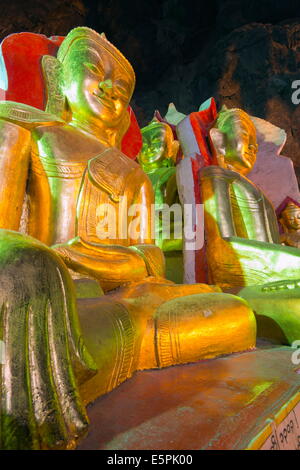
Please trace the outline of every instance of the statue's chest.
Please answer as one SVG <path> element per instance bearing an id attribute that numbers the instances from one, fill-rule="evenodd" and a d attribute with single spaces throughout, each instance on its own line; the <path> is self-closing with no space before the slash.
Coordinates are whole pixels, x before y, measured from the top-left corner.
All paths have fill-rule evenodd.
<path id="1" fill-rule="evenodd" d="M 75 236 L 75 225 L 77 201 L 84 173 L 89 160 L 103 151 L 103 145 L 84 137 L 76 135 L 76 132 L 57 127 L 49 128 L 39 128 L 34 131 L 32 138 L 31 169 L 28 189 L 29 199 L 29 233 L 49 245 L 66 241 Z"/>

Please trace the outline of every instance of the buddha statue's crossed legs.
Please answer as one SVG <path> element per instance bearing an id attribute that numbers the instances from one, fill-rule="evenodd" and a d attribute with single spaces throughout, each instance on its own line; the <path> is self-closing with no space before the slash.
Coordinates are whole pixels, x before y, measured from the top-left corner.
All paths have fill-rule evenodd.
<path id="1" fill-rule="evenodd" d="M 135 370 L 167 366 L 252 348 L 255 344 L 256 325 L 253 313 L 246 302 L 234 296 L 221 293 L 215 288 L 203 285 L 177 286 L 167 281 L 150 278 L 143 282 L 137 282 L 97 299 L 83 299 L 78 302 L 79 312 L 79 322 L 77 316 L 75 296 L 72 281 L 65 266 L 55 252 L 33 239 L 14 232 L 0 230 L 0 254 L 1 300 L 0 321 L 6 353 L 5 362 L 1 367 L 1 423 L 0 448 L 5 449 L 75 447 L 78 438 L 87 428 L 87 419 L 83 405 L 112 389 L 133 374 Z"/>

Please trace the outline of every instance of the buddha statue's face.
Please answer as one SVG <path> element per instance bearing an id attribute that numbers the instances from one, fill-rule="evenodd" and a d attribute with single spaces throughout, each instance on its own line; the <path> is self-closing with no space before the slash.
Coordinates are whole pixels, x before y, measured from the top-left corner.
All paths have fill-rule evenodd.
<path id="1" fill-rule="evenodd" d="M 113 55 L 106 49 L 91 39 L 86 38 L 82 38 L 74 42 L 63 61 L 63 89 L 73 116 L 77 121 L 89 122 L 112 128 L 118 126 L 126 112 L 134 87 L 133 79 Z"/>
<path id="2" fill-rule="evenodd" d="M 296 232 L 300 231 L 300 207 L 296 205 L 293 203 L 289 203 L 286 208 L 282 211 L 280 221 L 282 224 L 286 232 Z"/>
<path id="3" fill-rule="evenodd" d="M 235 171 L 243 175 L 245 175 L 251 171 L 255 162 L 258 148 L 257 145 L 255 128 L 250 119 L 244 116 L 245 113 L 241 114 L 237 113 L 233 115 L 230 115 L 228 119 L 224 119 L 219 128 L 218 127 L 211 129 L 210 134 L 214 147 L 218 165 L 224 168 Z"/>
<path id="4" fill-rule="evenodd" d="M 171 128 L 168 128 L 167 124 L 159 122 L 152 122 L 141 130 L 143 140 L 143 144 L 138 159 L 143 168 L 147 171 L 155 170 L 157 168 L 174 165 L 179 145 L 177 141 L 174 140 Z"/>

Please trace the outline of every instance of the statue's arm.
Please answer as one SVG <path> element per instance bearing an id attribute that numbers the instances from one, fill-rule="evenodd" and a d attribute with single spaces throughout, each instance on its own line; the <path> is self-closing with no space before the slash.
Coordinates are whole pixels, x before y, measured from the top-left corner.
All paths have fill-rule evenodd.
<path id="1" fill-rule="evenodd" d="M 258 240 L 266 242 L 279 242 L 277 234 L 277 226 L 274 210 L 271 205 L 254 184 L 236 172 L 215 166 L 204 168 L 201 172 L 201 188 L 205 211 L 205 229 L 210 237 L 222 238 L 238 236 L 238 237 Z"/>
<path id="2" fill-rule="evenodd" d="M 139 169 L 136 176 L 141 181 L 139 190 L 137 192 L 137 197 L 134 202 L 135 209 L 133 206 L 132 215 L 129 214 L 130 217 L 128 231 L 130 245 L 130 249 L 135 252 L 144 260 L 148 274 L 152 276 L 160 276 L 164 277 L 165 271 L 165 262 L 163 252 L 159 247 L 155 245 L 154 236 L 155 236 L 154 215 L 155 201 L 153 187 L 149 178 Z"/>
<path id="3" fill-rule="evenodd" d="M 234 173 L 215 166 L 202 168 L 200 175 L 200 186 L 205 213 L 205 231 L 212 237 L 222 238 L 236 235 L 234 220 L 230 202 L 230 185 L 233 181 L 233 177 Z"/>
<path id="4" fill-rule="evenodd" d="M 9 229 L 18 230 L 21 218 L 30 158 L 31 134 L 31 130 L 40 125 L 62 122 L 58 117 L 26 104 L 9 101 L 0 101 L 0 173 L 1 177 L 0 184 L 0 227 Z"/>
<path id="5" fill-rule="evenodd" d="M 19 227 L 26 187 L 30 156 L 30 151 L 31 135 L 30 131 L 18 125 L 0 118 L 0 228 L 12 229 L 17 231 Z"/>

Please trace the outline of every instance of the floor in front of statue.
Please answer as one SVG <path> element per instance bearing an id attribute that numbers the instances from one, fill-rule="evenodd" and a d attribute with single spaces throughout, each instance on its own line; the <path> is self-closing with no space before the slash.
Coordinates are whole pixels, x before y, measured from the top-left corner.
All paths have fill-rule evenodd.
<path id="1" fill-rule="evenodd" d="M 266 441 L 271 431 L 264 431 L 278 412 L 292 407 L 286 406 L 293 401 L 300 389 L 300 366 L 293 365 L 292 358 L 293 350 L 288 347 L 276 347 L 261 343 L 256 350 L 217 359 L 204 361 L 194 364 L 171 367 L 161 370 L 142 371 L 107 395 L 100 398 L 87 408 L 91 423 L 88 436 L 79 444 L 78 449 L 125 450 L 140 450 L 145 449 L 158 450 L 227 449 L 246 449 L 251 442 Z M 300 426 L 300 421 L 293 410 L 295 417 L 295 427 Z"/>

